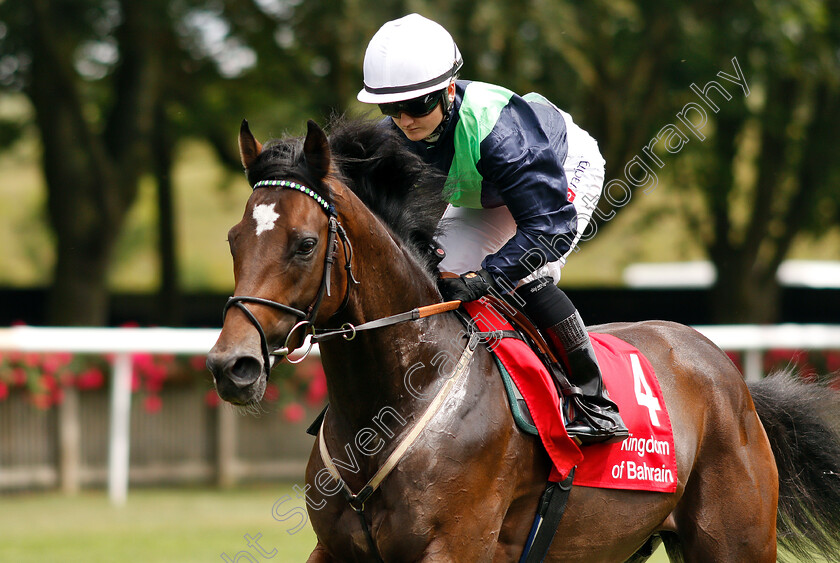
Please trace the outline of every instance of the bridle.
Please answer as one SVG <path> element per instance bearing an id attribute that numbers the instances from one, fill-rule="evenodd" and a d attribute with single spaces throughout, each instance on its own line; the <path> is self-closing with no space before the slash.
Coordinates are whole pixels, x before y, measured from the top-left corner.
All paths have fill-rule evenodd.
<path id="1" fill-rule="evenodd" d="M 223 310 L 223 323 L 229 309 L 235 307 L 243 312 L 259 333 L 265 372 L 268 376 L 271 370 L 271 356 L 283 357 L 291 363 L 298 363 L 307 357 L 316 343 L 340 336 L 346 340 L 353 340 L 358 332 L 374 329 L 423 318 L 456 309 L 460 306 L 461 301 L 451 301 L 418 307 L 408 311 L 369 321 L 355 326 L 346 322 L 339 329 L 316 329 L 314 322 L 325 296 L 329 296 L 331 273 L 337 251 L 336 236 L 342 242 L 345 259 L 344 267 L 347 273 L 347 285 L 343 302 L 332 316 L 336 315 L 345 308 L 349 300 L 352 286 L 361 283 L 353 277 L 352 267 L 353 249 L 346 232 L 339 221 L 335 207 L 310 188 L 289 180 L 264 180 L 254 184 L 253 189 L 275 187 L 297 190 L 309 196 L 324 210 L 328 217 L 328 241 L 323 274 L 318 292 L 314 300 L 305 311 L 267 298 L 248 296 L 234 296 L 229 298 Z M 245 303 L 267 306 L 301 319 L 292 328 L 285 340 L 284 345 L 274 350 L 269 349 L 266 333 L 256 317 Z M 292 335 L 298 330 L 302 330 L 302 343 L 309 336 L 309 345 L 304 354 L 296 359 L 290 359 Z"/>
<path id="2" fill-rule="evenodd" d="M 315 343 L 340 336 L 347 340 L 353 340 L 358 332 L 415 320 L 457 309 L 461 301 L 451 301 L 419 307 L 412 310 L 365 322 L 355 326 L 346 322 L 339 328 L 316 331 L 314 323 L 325 296 L 329 296 L 332 269 L 338 249 L 336 238 L 343 244 L 347 285 L 343 301 L 333 317 L 345 308 L 349 300 L 352 286 L 359 283 L 354 277 L 352 271 L 353 250 L 346 232 L 340 223 L 334 205 L 328 202 L 310 188 L 289 180 L 264 180 L 254 184 L 253 189 L 275 187 L 297 190 L 309 196 L 324 210 L 328 217 L 328 235 L 323 274 L 318 291 L 312 303 L 304 311 L 267 298 L 248 296 L 233 296 L 227 300 L 223 313 L 223 322 L 231 306 L 239 309 L 257 330 L 260 337 L 265 373 L 271 374 L 271 356 L 281 356 L 293 363 L 298 363 L 308 355 Z M 441 407 L 455 385 L 466 371 L 481 338 L 494 337 L 494 333 L 473 332 L 452 373 L 438 391 L 410 432 L 403 437 L 382 466 L 359 493 L 353 493 L 341 477 L 329 453 L 323 432 L 324 424 L 322 420 L 318 439 L 321 458 L 331 477 L 341 484 L 343 494 L 359 518 L 370 549 L 378 562 L 382 560 L 364 514 L 365 502 L 391 472 Z M 283 346 L 270 351 L 265 331 L 256 317 L 246 305 L 247 303 L 266 306 L 301 319 L 292 327 Z M 310 343 L 305 355 L 295 360 L 289 359 L 291 336 L 299 329 L 303 330 L 303 342 L 309 335 Z"/>
<path id="3" fill-rule="evenodd" d="M 235 307 L 244 313 L 246 317 L 259 333 L 265 372 L 270 374 L 271 368 L 270 356 L 283 356 L 293 363 L 298 363 L 308 355 L 315 343 L 315 334 L 314 321 L 321 307 L 324 297 L 331 295 L 331 277 L 332 269 L 338 249 L 336 239 L 341 240 L 345 257 L 345 269 L 347 273 L 347 286 L 343 302 L 333 315 L 344 309 L 348 302 L 352 285 L 360 283 L 354 278 L 352 271 L 352 261 L 353 253 L 351 244 L 344 229 L 338 220 L 337 212 L 333 204 L 328 202 L 312 189 L 291 180 L 265 180 L 254 183 L 252 190 L 260 188 L 279 188 L 296 190 L 307 195 L 324 210 L 328 218 L 328 234 L 323 273 L 318 292 L 312 303 L 304 311 L 267 298 L 248 296 L 233 296 L 228 299 L 223 310 L 223 322 L 230 308 Z M 256 317 L 245 303 L 264 305 L 294 316 L 300 319 L 293 327 L 287 336 L 283 346 L 274 350 L 269 350 L 268 340 L 265 331 Z M 298 330 L 303 330 L 302 343 L 307 335 L 311 335 L 309 347 L 304 355 L 296 360 L 289 359 L 291 336 Z M 341 327 L 346 332 L 355 336 L 355 331 L 350 331 L 350 327 Z"/>

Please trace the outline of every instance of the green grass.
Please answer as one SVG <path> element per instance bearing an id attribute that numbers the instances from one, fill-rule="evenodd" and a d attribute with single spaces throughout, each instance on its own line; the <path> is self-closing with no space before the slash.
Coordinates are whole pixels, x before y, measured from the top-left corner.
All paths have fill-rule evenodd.
<path id="1" fill-rule="evenodd" d="M 0 495 L 0 562 L 7 563 L 116 563 L 182 563 L 223 561 L 222 554 L 234 561 L 237 553 L 248 551 L 256 561 L 267 560 L 286 563 L 306 561 L 315 544 L 315 535 L 310 526 L 292 512 L 304 508 L 290 484 L 265 484 L 238 488 L 227 491 L 206 488 L 132 489 L 124 506 L 112 507 L 103 491 L 86 491 L 72 498 L 55 492 L 6 495 Z M 261 534 L 257 542 L 269 555 L 277 551 L 269 560 L 261 557 L 256 549 L 248 546 L 245 534 L 253 538 Z M 648 562 L 653 563 L 669 563 L 664 548 L 660 547 Z M 250 560 L 243 556 L 238 560 L 242 563 Z"/>
<path id="2" fill-rule="evenodd" d="M 133 489 L 125 506 L 113 507 L 103 491 L 86 492 L 74 497 L 45 493 L 0 496 L 0 561 L 19 563 L 40 562 L 85 563 L 179 563 L 223 561 L 222 553 L 233 560 L 238 552 L 247 551 L 258 561 L 264 560 L 254 548 L 250 548 L 244 536 L 261 534 L 258 544 L 270 555 L 275 548 L 277 552 L 270 560 L 286 563 L 306 560 L 315 544 L 315 536 L 308 524 L 295 533 L 302 520 L 292 514 L 292 510 L 303 505 L 296 497 L 291 485 L 264 485 L 225 491 L 206 489 Z M 654 563 L 668 563 L 661 548 L 650 561 Z M 287 519 L 278 521 L 273 515 L 273 505 L 279 501 L 277 515 Z M 239 561 L 249 561 L 244 555 Z"/>
<path id="3" fill-rule="evenodd" d="M 111 506 L 104 492 L 87 492 L 75 497 L 67 497 L 54 493 L 19 495 L 0 497 L 0 561 L 20 563 L 37 562 L 108 562 L 180 563 L 222 561 L 222 552 L 233 560 L 238 552 L 248 550 L 256 560 L 262 559 L 255 549 L 249 547 L 243 535 L 262 536 L 257 542 L 269 554 L 276 548 L 277 554 L 270 560 L 284 562 L 305 561 L 315 544 L 314 534 L 309 526 L 291 535 L 301 518 L 291 517 L 279 522 L 272 515 L 273 504 L 287 495 L 291 497 L 277 511 L 282 517 L 298 504 L 290 485 L 254 487 L 223 492 L 205 489 L 131 490 L 125 507 Z"/>

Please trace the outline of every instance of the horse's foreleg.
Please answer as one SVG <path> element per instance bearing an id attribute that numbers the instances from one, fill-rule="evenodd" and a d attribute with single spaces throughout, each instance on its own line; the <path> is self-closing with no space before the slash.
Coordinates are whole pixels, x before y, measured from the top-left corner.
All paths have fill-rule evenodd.
<path id="1" fill-rule="evenodd" d="M 336 561 L 326 550 L 322 544 L 318 541 L 317 545 L 307 560 L 307 563 L 333 563 Z"/>

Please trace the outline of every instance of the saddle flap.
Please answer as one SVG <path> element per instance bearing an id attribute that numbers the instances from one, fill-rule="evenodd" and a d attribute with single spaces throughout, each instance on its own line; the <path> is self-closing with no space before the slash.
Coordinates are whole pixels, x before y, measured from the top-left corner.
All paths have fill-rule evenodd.
<path id="1" fill-rule="evenodd" d="M 604 384 L 620 407 L 632 436 L 619 443 L 586 445 L 584 461 L 582 450 L 567 436 L 562 409 L 562 398 L 539 353 L 534 353 L 527 339 L 505 338 L 491 346 L 493 354 L 503 366 L 527 403 L 540 439 L 553 463 L 550 480 L 559 481 L 566 477 L 571 468 L 577 465 L 575 481 L 577 485 L 604 488 L 673 492 L 676 488 L 676 463 L 673 434 L 664 398 L 652 365 L 637 348 L 609 334 L 589 333 L 599 362 L 604 372 Z M 508 311 L 509 307 L 496 306 L 491 309 L 485 300 L 462 304 L 471 315 L 479 330 L 496 330 L 509 331 L 515 325 L 503 318 L 500 311 Z M 513 389 L 507 389 L 509 396 L 514 398 L 512 405 L 519 402 Z"/>
<path id="2" fill-rule="evenodd" d="M 485 298 L 496 313 L 500 313 L 514 328 L 526 337 L 525 341 L 530 341 L 532 348 L 536 347 L 535 353 L 542 354 L 542 357 L 553 363 L 559 362 L 552 349 L 545 340 L 535 324 L 528 318 L 524 312 L 512 306 L 510 303 L 492 295 L 485 296 Z"/>

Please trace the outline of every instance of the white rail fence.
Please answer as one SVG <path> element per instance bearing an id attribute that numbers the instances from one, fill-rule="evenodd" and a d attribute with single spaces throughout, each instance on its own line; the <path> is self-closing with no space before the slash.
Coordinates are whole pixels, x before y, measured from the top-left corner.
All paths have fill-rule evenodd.
<path id="1" fill-rule="evenodd" d="M 113 504 L 122 504 L 126 501 L 128 487 L 130 430 L 129 425 L 131 406 L 132 364 L 131 355 L 135 353 L 182 354 L 199 354 L 208 352 L 218 337 L 219 331 L 210 329 L 128 328 L 61 328 L 20 326 L 0 330 L 0 350 L 31 352 L 58 352 L 104 354 L 112 355 L 111 366 L 110 417 L 108 455 L 108 495 Z"/>
<path id="2" fill-rule="evenodd" d="M 217 329 L 123 328 L 54 328 L 21 326 L 0 329 L 0 350 L 30 352 L 62 352 L 96 354 L 108 354 L 111 358 L 111 374 L 108 458 L 108 494 L 113 504 L 124 504 L 128 492 L 132 364 L 131 355 L 136 353 L 181 354 L 204 354 L 212 347 L 219 333 Z M 744 353 L 743 373 L 748 382 L 762 378 L 762 358 L 765 351 L 777 349 L 820 350 L 840 350 L 840 325 L 801 325 L 789 324 L 766 326 L 749 325 L 727 326 L 700 326 L 695 328 L 724 350 Z"/>

